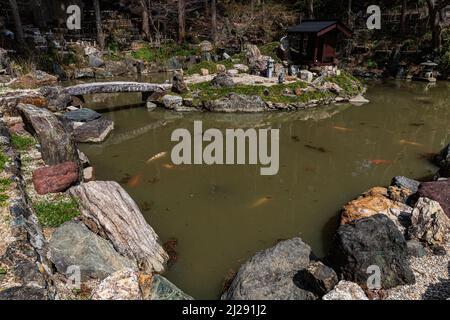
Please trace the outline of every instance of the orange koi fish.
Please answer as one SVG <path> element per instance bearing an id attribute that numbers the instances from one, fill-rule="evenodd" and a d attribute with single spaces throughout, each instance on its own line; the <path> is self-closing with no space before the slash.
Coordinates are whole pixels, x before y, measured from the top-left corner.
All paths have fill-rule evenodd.
<path id="1" fill-rule="evenodd" d="M 163 158 L 167 156 L 167 152 L 161 152 L 157 154 L 148 159 L 146 162 L 148 164 L 156 160 Z"/>
<path id="2" fill-rule="evenodd" d="M 379 159 L 373 159 L 368 161 L 370 162 L 368 163 L 375 165 L 383 165 L 390 164 L 394 161 L 389 160 Z"/>
<path id="3" fill-rule="evenodd" d="M 399 141 L 400 144 L 405 145 L 409 145 L 414 146 L 421 147 L 424 145 L 422 144 L 414 141 L 410 141 L 403 139 Z"/>
<path id="4" fill-rule="evenodd" d="M 333 129 L 343 132 L 349 132 L 353 131 L 352 129 L 344 127 L 338 126 L 332 126 Z"/>
<path id="5" fill-rule="evenodd" d="M 139 186 L 141 182 L 142 174 L 138 174 L 132 177 L 128 180 L 127 185 L 128 187 L 132 187 L 133 188 Z"/>
<path id="6" fill-rule="evenodd" d="M 272 197 L 270 196 L 267 196 L 260 198 L 253 203 L 250 207 L 251 208 L 256 208 L 266 204 L 272 200 Z"/>

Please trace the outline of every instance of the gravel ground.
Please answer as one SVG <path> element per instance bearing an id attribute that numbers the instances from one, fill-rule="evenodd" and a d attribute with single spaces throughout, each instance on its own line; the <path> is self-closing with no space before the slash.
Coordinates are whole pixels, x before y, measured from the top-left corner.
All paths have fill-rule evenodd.
<path id="1" fill-rule="evenodd" d="M 387 300 L 446 300 L 450 298 L 450 279 L 449 275 L 450 271 L 450 241 L 445 246 L 447 254 L 443 256 L 438 256 L 431 254 L 432 253 L 420 258 L 411 257 L 410 260 L 411 267 L 416 277 L 416 284 L 412 285 L 401 286 L 388 290 L 388 295 Z"/>

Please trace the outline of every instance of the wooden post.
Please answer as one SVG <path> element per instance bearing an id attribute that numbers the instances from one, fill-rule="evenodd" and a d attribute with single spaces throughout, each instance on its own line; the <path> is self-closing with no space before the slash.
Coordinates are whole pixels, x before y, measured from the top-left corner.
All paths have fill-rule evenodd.
<path id="1" fill-rule="evenodd" d="M 16 0 L 9 0 L 10 5 L 12 12 L 14 20 L 16 32 L 15 37 L 20 45 L 25 45 L 24 34 L 19 11 L 18 6 Z"/>
<path id="2" fill-rule="evenodd" d="M 178 0 L 178 32 L 179 36 L 178 37 L 178 41 L 180 44 L 184 43 L 185 37 L 185 0 Z"/>
<path id="3" fill-rule="evenodd" d="M 95 13 L 96 20 L 97 38 L 97 40 L 101 49 L 104 49 L 105 45 L 105 41 L 102 28 L 101 12 L 100 7 L 99 0 L 93 0 L 94 9 Z"/>
<path id="4" fill-rule="evenodd" d="M 217 42 L 217 25 L 216 0 L 212 0 L 211 3 L 211 21 L 212 33 L 212 37 L 214 44 Z"/>

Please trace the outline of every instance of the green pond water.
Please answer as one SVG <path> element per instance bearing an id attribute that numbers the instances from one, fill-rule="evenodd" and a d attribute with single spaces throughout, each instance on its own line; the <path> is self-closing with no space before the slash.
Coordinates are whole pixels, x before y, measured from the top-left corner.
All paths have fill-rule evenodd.
<path id="1" fill-rule="evenodd" d="M 223 114 L 203 113 L 179 114 L 163 110 L 149 112 L 143 107 L 103 113 L 115 122 L 115 131 L 104 144 L 80 146 L 94 165 L 97 179 L 118 181 L 137 202 L 150 225 L 154 228 L 163 242 L 173 239 L 177 240 L 177 260 L 164 275 L 187 293 L 198 299 L 217 299 L 221 292 L 223 280 L 257 251 L 274 245 L 277 240 L 298 236 L 311 245 L 317 256 L 324 256 L 329 249 L 336 226 L 340 207 L 372 186 L 388 185 L 394 175 L 404 175 L 419 179 L 433 174 L 437 169 L 427 159 L 427 155 L 441 149 L 450 139 L 450 84 L 443 82 L 431 87 L 421 83 L 402 82 L 368 83 L 367 98 L 372 102 L 363 106 L 339 105 L 323 107 L 310 111 L 258 114 Z M 280 170 L 276 176 L 260 176 L 259 165 L 172 166 L 169 153 L 176 143 L 170 141 L 171 133 L 178 128 L 186 128 L 193 132 L 193 120 L 202 120 L 204 130 L 211 128 L 280 128 Z M 90 106 L 104 109 L 115 104 L 133 104 L 139 97 L 131 94 L 105 97 L 101 95 L 91 98 Z M 168 152 L 168 156 L 147 163 L 148 159 L 161 152 Z"/>

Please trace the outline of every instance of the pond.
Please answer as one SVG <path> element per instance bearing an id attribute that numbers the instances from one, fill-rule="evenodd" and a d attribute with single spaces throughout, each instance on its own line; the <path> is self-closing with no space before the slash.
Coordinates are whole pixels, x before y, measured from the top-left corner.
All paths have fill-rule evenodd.
<path id="1" fill-rule="evenodd" d="M 221 114 L 203 113 L 179 114 L 163 110 L 149 112 L 144 107 L 106 112 L 105 116 L 115 121 L 116 129 L 106 142 L 100 145 L 81 145 L 82 149 L 94 164 L 97 179 L 118 181 L 137 202 L 146 218 L 164 242 L 177 239 L 177 260 L 169 269 L 165 276 L 196 299 L 215 299 L 220 296 L 223 280 L 257 251 L 274 245 L 277 240 L 299 236 L 310 245 L 318 256 L 325 255 L 330 246 L 337 224 L 340 208 L 347 202 L 373 186 L 388 185 L 393 176 L 402 175 L 419 179 L 435 174 L 437 168 L 428 161 L 429 154 L 440 150 L 450 139 L 450 83 L 441 82 L 432 87 L 423 83 L 399 82 L 368 83 L 367 98 L 372 102 L 362 106 L 341 105 L 327 106 L 310 111 L 258 114 Z M 194 120 L 201 120 L 204 128 L 280 128 L 280 170 L 276 176 L 260 176 L 259 166 L 240 165 L 190 166 L 172 166 L 169 155 L 147 163 L 149 158 L 161 152 L 170 152 L 175 143 L 170 141 L 171 133 L 180 127 L 192 131 Z M 98 105 L 103 107 L 115 102 L 96 99 Z M 123 102 L 131 102 L 135 97 L 122 98 Z"/>

